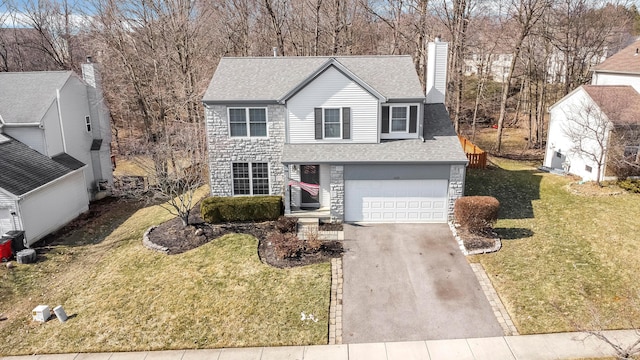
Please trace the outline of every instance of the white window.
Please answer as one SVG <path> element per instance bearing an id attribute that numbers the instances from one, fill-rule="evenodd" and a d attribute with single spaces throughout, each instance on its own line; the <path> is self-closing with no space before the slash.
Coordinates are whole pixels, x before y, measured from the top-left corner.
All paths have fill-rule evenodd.
<path id="1" fill-rule="evenodd" d="M 408 117 L 409 115 L 408 106 L 394 106 L 390 108 L 391 112 L 391 132 L 408 132 L 408 126 L 409 122 Z"/>
<path id="2" fill-rule="evenodd" d="M 268 163 L 232 163 L 233 189 L 233 195 L 269 195 L 269 176 Z"/>
<path id="3" fill-rule="evenodd" d="M 87 132 L 91 132 L 91 125 L 90 116 L 85 116 L 85 122 L 86 130 Z"/>
<path id="4" fill-rule="evenodd" d="M 245 137 L 249 136 L 254 137 L 267 137 L 267 116 L 265 108 L 229 108 L 228 112 L 229 120 L 230 136 L 235 137 Z"/>
<path id="5" fill-rule="evenodd" d="M 324 138 L 342 138 L 341 129 L 342 129 L 340 112 L 340 108 L 324 108 Z"/>

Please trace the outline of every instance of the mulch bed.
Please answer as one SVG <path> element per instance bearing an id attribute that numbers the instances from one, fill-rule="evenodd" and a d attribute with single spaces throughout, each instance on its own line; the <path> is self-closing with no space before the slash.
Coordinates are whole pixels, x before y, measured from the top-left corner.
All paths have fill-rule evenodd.
<path id="1" fill-rule="evenodd" d="M 275 221 L 270 221 L 255 223 L 241 223 L 207 224 L 202 218 L 199 211 L 200 207 L 198 203 L 190 215 L 189 221 L 190 225 L 185 228 L 179 218 L 175 218 L 157 226 L 154 230 L 149 233 L 149 240 L 158 245 L 168 248 L 168 254 L 179 254 L 196 248 L 227 234 L 239 233 L 252 235 L 259 240 L 258 255 L 263 262 L 272 266 L 280 268 L 287 268 L 325 262 L 335 257 L 340 257 L 343 251 L 342 243 L 338 241 L 326 241 L 317 253 L 303 253 L 297 258 L 278 259 L 275 255 L 273 247 L 266 239 L 268 233 L 275 230 Z M 199 235 L 195 235 L 198 229 Z"/>
<path id="2" fill-rule="evenodd" d="M 499 236 L 493 231 L 489 231 L 480 234 L 476 233 L 469 232 L 468 230 L 462 228 L 458 228 L 457 231 L 458 235 L 462 240 L 465 247 L 467 251 L 482 250 L 486 250 L 494 248 L 496 245 L 496 240 Z"/>

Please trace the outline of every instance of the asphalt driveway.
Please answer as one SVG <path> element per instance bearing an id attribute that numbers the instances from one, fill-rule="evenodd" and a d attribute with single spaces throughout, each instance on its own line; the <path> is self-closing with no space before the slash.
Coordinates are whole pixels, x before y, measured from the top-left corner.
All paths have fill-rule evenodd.
<path id="1" fill-rule="evenodd" d="M 503 332 L 474 274 L 446 224 L 367 224 L 363 225 L 344 225 L 345 253 L 343 259 L 343 343 L 352 343 L 447 339 L 502 336 Z"/>

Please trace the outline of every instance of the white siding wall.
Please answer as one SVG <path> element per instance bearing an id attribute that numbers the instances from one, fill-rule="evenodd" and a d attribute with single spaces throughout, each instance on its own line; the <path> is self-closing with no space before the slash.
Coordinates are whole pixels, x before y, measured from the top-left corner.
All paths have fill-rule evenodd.
<path id="1" fill-rule="evenodd" d="M 301 201 L 301 189 L 296 186 L 290 186 L 291 196 L 291 205 L 295 207 L 300 207 Z M 301 180 L 300 169 L 300 165 L 289 165 L 290 172 L 289 170 L 289 175 L 292 180 L 299 181 Z"/>
<path id="2" fill-rule="evenodd" d="M 51 157 L 59 154 L 64 151 L 62 132 L 59 116 L 57 100 L 54 100 L 44 116 L 42 122 L 44 125 L 44 130 L 38 130 L 44 133 L 46 144 L 46 153 L 43 154 Z"/>
<path id="3" fill-rule="evenodd" d="M 0 236 L 5 233 L 12 230 L 21 230 L 21 225 L 19 219 L 10 214 L 13 212 L 17 214 L 16 202 L 13 197 L 1 190 L 0 191 Z"/>
<path id="4" fill-rule="evenodd" d="M 333 142 L 341 142 L 376 143 L 378 139 L 378 99 L 333 67 L 330 67 L 300 91 L 287 102 L 288 118 L 288 143 Z M 324 140 L 315 140 L 314 107 L 351 107 L 351 139 L 347 140 L 338 139 Z"/>
<path id="5" fill-rule="evenodd" d="M 39 152 L 46 155 L 46 151 L 44 134 L 42 130 L 35 126 L 30 127 L 7 127 L 3 128 L 3 132 L 8 135 L 25 144 L 31 148 Z"/>
<path id="6" fill-rule="evenodd" d="M 72 76 L 62 89 L 60 93 L 60 102 L 63 124 L 63 128 L 66 145 L 66 152 L 70 155 L 82 162 L 88 165 L 84 170 L 86 182 L 86 188 L 89 192 L 94 189 L 94 175 L 90 150 L 93 139 L 92 134 L 86 131 L 85 120 L 85 116 L 90 115 L 89 102 L 86 87 L 78 78 Z M 50 154 L 52 156 L 57 154 Z"/>
<path id="7" fill-rule="evenodd" d="M 320 173 L 320 204 L 322 208 L 326 208 L 330 207 L 330 183 L 331 179 L 330 174 L 330 165 L 326 164 L 321 164 L 319 169 Z"/>
<path id="8" fill-rule="evenodd" d="M 567 127 L 571 125 L 570 116 L 575 116 L 591 101 L 585 91 L 580 89 L 557 104 L 550 111 L 550 125 L 549 125 L 547 146 L 545 156 L 544 165 L 550 167 L 562 169 L 561 165 L 558 160 L 554 161 L 557 151 L 566 156 L 566 161 L 568 165 L 568 172 L 581 177 L 587 181 L 592 181 L 596 180 L 597 170 L 597 164 L 579 153 L 573 150 L 574 144 L 565 133 Z M 593 170 L 590 172 L 586 171 L 586 166 L 590 166 Z M 603 174 L 605 169 L 602 169 Z"/>
<path id="9" fill-rule="evenodd" d="M 75 218 L 82 213 L 88 210 L 88 193 L 84 191 L 85 185 L 84 179 L 82 171 L 76 171 L 24 197 L 20 202 L 20 213 L 25 231 L 25 235 L 28 245 L 31 245 L 46 235 L 60 228 Z"/>
<path id="10" fill-rule="evenodd" d="M 636 91 L 640 92 L 640 74 L 621 74 L 601 73 L 597 73 L 593 75 L 592 85 L 628 85 L 633 86 Z"/>

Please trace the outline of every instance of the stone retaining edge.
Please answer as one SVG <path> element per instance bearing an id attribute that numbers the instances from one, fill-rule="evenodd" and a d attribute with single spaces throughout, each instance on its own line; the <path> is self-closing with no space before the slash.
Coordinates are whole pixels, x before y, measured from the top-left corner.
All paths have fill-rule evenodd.
<path id="1" fill-rule="evenodd" d="M 147 229 L 143 235 L 143 246 L 151 250 L 161 252 L 166 254 L 170 253 L 168 248 L 154 243 L 149 239 L 149 234 L 158 226 L 153 226 L 148 229 Z"/>

